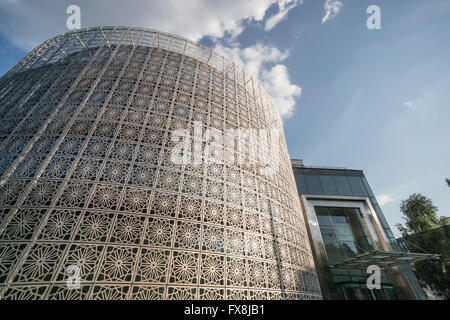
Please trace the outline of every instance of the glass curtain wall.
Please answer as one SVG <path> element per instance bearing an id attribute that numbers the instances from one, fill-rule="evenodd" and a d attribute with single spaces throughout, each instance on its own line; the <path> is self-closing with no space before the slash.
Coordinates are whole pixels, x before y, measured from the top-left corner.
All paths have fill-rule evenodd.
<path id="1" fill-rule="evenodd" d="M 333 264 L 360 254 L 374 250 L 372 242 L 362 221 L 360 209 L 356 208 L 333 207 L 315 206 L 315 210 L 323 240 L 324 242 L 329 264 Z M 382 289 L 369 290 L 366 285 L 367 275 L 364 270 L 352 270 L 332 268 L 331 272 L 338 294 L 341 299 L 352 300 L 388 300 L 397 299 L 393 286 L 388 281 L 383 271 L 381 277 Z"/>

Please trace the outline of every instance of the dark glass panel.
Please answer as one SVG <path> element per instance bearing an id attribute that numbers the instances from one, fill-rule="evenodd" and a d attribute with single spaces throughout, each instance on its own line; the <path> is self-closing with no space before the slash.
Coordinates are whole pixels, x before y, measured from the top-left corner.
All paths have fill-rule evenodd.
<path id="1" fill-rule="evenodd" d="M 320 176 L 320 181 L 322 185 L 326 195 L 334 195 L 338 194 L 337 189 L 332 176 Z"/>
<path id="2" fill-rule="evenodd" d="M 360 177 L 348 177 L 354 195 L 361 196 L 367 196 L 367 194 L 365 190 L 362 182 Z"/>
<path id="3" fill-rule="evenodd" d="M 361 180 L 364 186 L 366 191 L 369 196 L 374 196 L 374 195 L 365 177 L 362 177 Z"/>
<path id="4" fill-rule="evenodd" d="M 329 215 L 328 208 L 329 207 L 323 207 L 317 206 L 316 205 L 315 210 L 317 216 L 322 215 Z"/>
<path id="5" fill-rule="evenodd" d="M 312 175 L 305 175 L 306 182 L 308 187 L 309 194 L 313 194 L 324 195 L 324 192 L 321 186 L 320 181 L 318 176 Z"/>
<path id="6" fill-rule="evenodd" d="M 352 195 L 352 191 L 348 180 L 347 177 L 343 176 L 335 176 L 334 178 L 337 188 L 338 194 L 341 195 Z"/>
<path id="7" fill-rule="evenodd" d="M 295 173 L 295 180 L 297 187 L 298 193 L 301 194 L 309 194 L 305 178 L 303 174 L 296 172 Z"/>
<path id="8" fill-rule="evenodd" d="M 346 223 L 348 222 L 345 210 L 346 209 L 342 208 L 336 207 L 338 208 L 330 208 L 330 213 L 332 216 L 333 222 L 336 223 Z"/>
<path id="9" fill-rule="evenodd" d="M 332 222 L 330 216 L 326 215 L 327 216 L 323 215 L 320 215 L 322 216 L 317 216 L 318 221 L 320 226 L 322 227 L 323 226 L 331 226 L 332 224 Z"/>
<path id="10" fill-rule="evenodd" d="M 391 300 L 397 300 L 398 298 L 394 289 L 395 288 L 389 287 L 388 287 L 384 288 L 384 289 L 388 299 Z"/>

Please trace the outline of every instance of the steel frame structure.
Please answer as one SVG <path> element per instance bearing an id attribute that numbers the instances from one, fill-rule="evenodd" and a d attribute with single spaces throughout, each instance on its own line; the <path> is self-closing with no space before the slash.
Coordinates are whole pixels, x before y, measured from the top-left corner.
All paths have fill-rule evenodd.
<path id="1" fill-rule="evenodd" d="M 97 27 L 70 32 L 47 41 L 37 47 L 0 79 L 0 297 L 4 299 L 320 299 L 321 295 L 284 136 L 280 136 L 280 168 L 273 176 L 262 176 L 256 168 L 242 165 L 175 165 L 169 159 L 172 143 L 169 135 L 178 128 L 191 128 L 194 121 L 202 121 L 208 128 L 283 128 L 278 113 L 269 96 L 257 81 L 238 66 L 210 49 L 179 37 L 156 31 L 124 27 Z M 69 289 L 66 285 L 68 265 L 79 265 L 81 273 L 81 289 Z"/>

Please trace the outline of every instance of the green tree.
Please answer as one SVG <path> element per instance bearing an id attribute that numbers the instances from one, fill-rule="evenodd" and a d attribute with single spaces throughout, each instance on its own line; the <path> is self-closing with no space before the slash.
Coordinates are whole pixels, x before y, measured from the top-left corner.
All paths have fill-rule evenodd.
<path id="1" fill-rule="evenodd" d="M 414 193 L 407 199 L 402 201 L 400 208 L 403 214 L 403 218 L 405 221 L 405 225 L 399 224 L 395 225 L 404 237 L 413 233 L 418 233 L 435 228 L 440 225 L 440 220 L 437 214 L 438 208 L 434 206 L 431 200 L 419 193 Z"/>
<path id="2" fill-rule="evenodd" d="M 430 260 L 414 263 L 413 269 L 420 283 L 424 286 L 428 287 L 441 296 L 450 299 L 450 217 L 437 217 L 438 208 L 434 206 L 431 200 L 417 192 L 407 199 L 402 201 L 400 206 L 405 224 L 396 224 L 397 228 L 401 232 L 406 243 L 409 251 L 416 252 L 422 249 L 426 252 L 441 255 L 440 260 Z"/>
<path id="3" fill-rule="evenodd" d="M 450 225 L 450 217 L 441 216 L 440 219 L 440 225 Z"/>
<path id="4" fill-rule="evenodd" d="M 407 244 L 408 250 L 412 252 L 417 252 L 421 248 L 427 252 L 441 255 L 440 259 L 436 260 L 427 260 L 414 263 L 413 270 L 422 286 L 430 288 L 438 295 L 450 300 L 450 225 L 446 225 L 423 232 L 409 235 L 404 238 Z"/>

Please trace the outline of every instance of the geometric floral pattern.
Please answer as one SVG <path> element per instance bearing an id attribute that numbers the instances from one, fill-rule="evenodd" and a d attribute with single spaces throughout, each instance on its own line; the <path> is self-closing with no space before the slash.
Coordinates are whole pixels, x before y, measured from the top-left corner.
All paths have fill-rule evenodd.
<path id="1" fill-rule="evenodd" d="M 70 32 L 50 40 L 37 47 L 0 79 L 0 298 L 15 299 L 321 299 L 320 292 L 280 120 L 271 99 L 258 82 L 241 68 L 207 48 L 173 35 L 136 28 L 102 27 Z M 262 175 L 254 167 L 237 164 L 203 164 L 177 165 L 170 160 L 173 144 L 170 133 L 179 128 L 192 129 L 195 121 L 202 121 L 205 128 L 279 128 L 280 167 L 273 175 Z M 66 284 L 70 264 L 80 267 L 81 285 L 79 289 L 68 289 Z"/>

